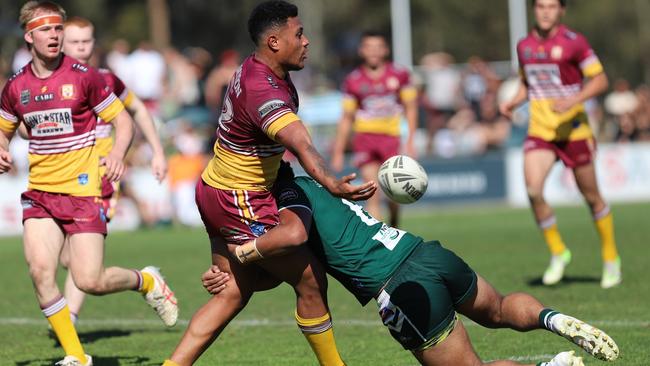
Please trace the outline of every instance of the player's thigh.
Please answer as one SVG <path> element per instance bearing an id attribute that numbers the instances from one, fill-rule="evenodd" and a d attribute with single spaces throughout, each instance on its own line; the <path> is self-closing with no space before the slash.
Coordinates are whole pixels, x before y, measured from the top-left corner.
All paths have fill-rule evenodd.
<path id="1" fill-rule="evenodd" d="M 245 304 L 248 300 L 254 291 L 256 282 L 259 275 L 259 269 L 255 266 L 243 266 L 229 253 L 228 245 L 222 237 L 216 236 L 211 238 L 210 237 L 212 256 L 212 264 L 218 266 L 221 271 L 230 273 L 231 279 L 227 284 L 225 289 L 218 295 L 227 296 L 232 300 L 238 300 Z"/>
<path id="2" fill-rule="evenodd" d="M 59 257 L 64 240 L 64 236 L 63 232 L 57 223 L 51 218 L 30 218 L 24 221 L 24 229 L 23 242 L 25 258 L 32 271 L 55 271 L 57 266 Z"/>
<path id="3" fill-rule="evenodd" d="M 69 267 L 70 257 L 70 251 L 69 238 L 67 235 L 64 240 L 64 243 L 59 258 L 59 262 L 63 267 L 67 269 Z"/>
<path id="4" fill-rule="evenodd" d="M 493 324 L 494 316 L 499 313 L 503 296 L 489 283 L 477 273 L 477 283 L 476 290 L 473 296 L 470 297 L 456 307 L 457 311 L 478 323 L 485 326 L 489 326 Z"/>
<path id="5" fill-rule="evenodd" d="M 301 245 L 289 254 L 272 258 L 267 258 L 257 264 L 275 277 L 295 287 L 301 286 L 302 287 L 319 288 L 326 287 L 327 282 L 325 272 L 320 263 L 306 245 Z"/>
<path id="6" fill-rule="evenodd" d="M 88 280 L 98 280 L 101 276 L 104 270 L 103 259 L 104 261 L 104 238 L 103 234 L 97 233 L 76 233 L 68 236 L 69 256 L 69 267 L 76 284 L 82 278 Z"/>
<path id="7" fill-rule="evenodd" d="M 590 163 L 573 168 L 573 172 L 577 185 L 579 189 L 583 195 L 588 201 L 592 202 L 600 198 L 600 194 L 597 182 L 595 167 L 595 163 L 591 162 Z"/>
<path id="8" fill-rule="evenodd" d="M 524 155 L 524 175 L 527 188 L 541 194 L 544 185 L 544 182 L 555 162 L 557 158 L 556 154 L 553 150 L 547 149 L 533 149 L 535 150 L 526 151 Z"/>
<path id="9" fill-rule="evenodd" d="M 468 335 L 461 321 L 458 320 L 453 330 L 443 341 L 432 347 L 419 351 L 413 351 L 414 355 L 422 365 L 431 366 L 447 366 L 451 365 L 458 366 L 473 366 L 482 364 L 479 358 L 473 348 Z"/>

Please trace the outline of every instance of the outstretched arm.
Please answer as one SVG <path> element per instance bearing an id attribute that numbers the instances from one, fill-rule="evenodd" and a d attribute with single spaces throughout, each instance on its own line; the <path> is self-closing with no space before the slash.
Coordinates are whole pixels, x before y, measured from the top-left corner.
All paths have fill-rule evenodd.
<path id="1" fill-rule="evenodd" d="M 281 129 L 276 135 L 276 140 L 285 146 L 296 156 L 307 173 L 319 183 L 325 187 L 329 192 L 335 196 L 352 200 L 365 200 L 371 197 L 375 193 L 377 186 L 375 182 L 371 181 L 358 186 L 349 183 L 357 176 L 353 173 L 338 180 L 328 168 L 324 159 L 318 152 L 313 145 L 310 135 L 304 125 L 301 121 L 296 121 L 286 127 Z"/>
<path id="2" fill-rule="evenodd" d="M 153 155 L 151 163 L 151 167 L 154 175 L 160 183 L 165 177 L 167 173 L 167 162 L 165 158 L 163 148 L 161 143 L 152 118 L 145 105 L 137 96 L 133 95 L 132 99 L 127 108 L 137 126 L 142 132 L 146 140 L 153 150 Z"/>
<path id="3" fill-rule="evenodd" d="M 339 172 L 343 169 L 344 163 L 344 155 L 345 147 L 347 143 L 355 116 L 354 111 L 344 111 L 341 119 L 338 124 L 334 144 L 332 151 L 332 155 L 331 166 L 334 171 Z"/>

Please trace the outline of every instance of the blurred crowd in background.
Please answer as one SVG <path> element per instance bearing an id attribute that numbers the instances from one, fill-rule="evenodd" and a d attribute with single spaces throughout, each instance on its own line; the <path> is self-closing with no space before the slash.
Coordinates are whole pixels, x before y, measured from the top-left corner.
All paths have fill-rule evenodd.
<path id="1" fill-rule="evenodd" d="M 95 53 L 90 65 L 111 68 L 133 92 L 143 100 L 155 118 L 169 161 L 168 187 L 174 200 L 172 218 L 191 226 L 194 221 L 180 219 L 182 210 L 193 210 L 184 203 L 193 203 L 193 187 L 211 154 L 223 94 L 231 77 L 245 56 L 232 49 L 214 53 L 200 47 L 191 47 L 180 50 L 169 48 L 157 50 L 148 41 L 132 45 L 120 38 L 107 51 Z M 464 60 L 455 60 L 450 54 L 438 52 L 425 55 L 414 68 L 411 81 L 420 89 L 420 122 L 416 141 L 420 158 L 451 158 L 461 156 L 474 156 L 519 146 L 525 137 L 527 113 L 524 105 L 513 122 L 499 114 L 498 103 L 512 95 L 517 84 L 509 62 L 488 62 L 477 56 Z M 612 80 L 610 92 L 598 100 L 591 100 L 586 105 L 591 123 L 599 142 L 617 142 L 650 141 L 650 87 L 644 84 L 635 85 L 625 80 Z M 341 110 L 339 80 L 333 80 L 307 67 L 291 74 L 301 96 L 301 116 L 308 127 L 319 131 L 315 141 L 319 150 L 327 157 Z M 129 167 L 148 169 L 151 153 L 143 138 L 136 134 L 128 159 Z M 7 78 L 30 60 L 29 52 L 21 47 L 11 60 L 0 59 L 0 88 Z M 10 148 L 14 151 L 15 166 L 14 175 L 27 173 L 27 142 L 15 137 Z M 140 212 L 145 226 L 155 225 L 161 218 Z M 336 73 L 342 77 L 355 65 L 350 63 L 350 69 Z M 312 119 L 313 114 L 321 117 Z"/>

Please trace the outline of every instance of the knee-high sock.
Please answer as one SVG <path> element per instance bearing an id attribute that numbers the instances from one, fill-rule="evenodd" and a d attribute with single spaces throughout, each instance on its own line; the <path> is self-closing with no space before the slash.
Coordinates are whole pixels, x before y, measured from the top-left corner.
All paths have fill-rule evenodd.
<path id="1" fill-rule="evenodd" d="M 330 314 L 328 313 L 318 318 L 309 319 L 301 318 L 296 311 L 295 316 L 298 325 L 319 360 L 320 365 L 325 366 L 338 366 L 345 365 L 338 352 L 334 338 Z"/>
<path id="2" fill-rule="evenodd" d="M 565 245 L 558 230 L 555 215 L 548 218 L 539 222 L 538 224 L 543 234 L 545 240 L 547 244 L 552 255 L 559 255 L 563 253 L 566 249 Z"/>
<path id="3" fill-rule="evenodd" d="M 601 241 L 602 261 L 614 261 L 618 256 L 617 248 L 614 233 L 613 215 L 610 211 L 609 206 L 606 206 L 603 210 L 593 215 L 595 225 L 599 234 Z"/>
<path id="4" fill-rule="evenodd" d="M 77 334 L 71 319 L 70 312 L 65 299 L 62 295 L 60 295 L 52 301 L 46 304 L 41 306 L 43 313 L 46 317 L 57 337 L 66 355 L 70 355 L 76 357 L 85 364 L 87 362 L 84 351 Z"/>

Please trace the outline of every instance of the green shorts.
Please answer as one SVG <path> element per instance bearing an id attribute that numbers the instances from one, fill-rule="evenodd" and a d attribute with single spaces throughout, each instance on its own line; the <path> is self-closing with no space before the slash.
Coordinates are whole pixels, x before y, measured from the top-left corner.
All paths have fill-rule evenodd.
<path id="1" fill-rule="evenodd" d="M 427 348 L 440 342 L 454 329 L 456 314 L 454 308 L 476 293 L 477 275 L 461 258 L 451 251 L 442 247 L 438 241 L 420 243 L 405 262 L 400 265 L 377 298 L 380 316 L 394 338 L 407 350 L 417 350 Z"/>

